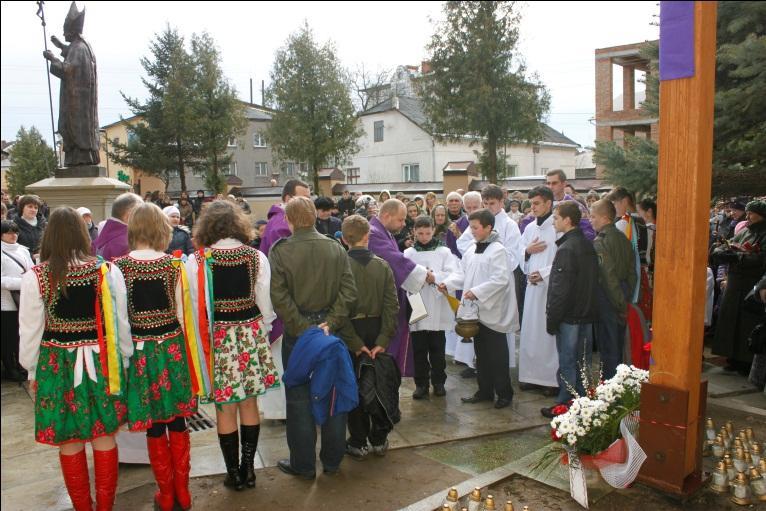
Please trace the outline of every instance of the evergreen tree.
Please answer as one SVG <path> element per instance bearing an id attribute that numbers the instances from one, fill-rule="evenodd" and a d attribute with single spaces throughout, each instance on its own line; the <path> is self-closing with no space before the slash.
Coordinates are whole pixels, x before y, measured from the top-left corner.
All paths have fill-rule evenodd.
<path id="1" fill-rule="evenodd" d="M 483 153 L 483 172 L 492 184 L 498 180 L 498 149 L 508 143 L 534 143 L 542 137 L 541 121 L 551 105 L 549 93 L 536 77 L 529 77 L 517 48 L 520 18 L 515 2 L 501 1 L 447 1 L 445 5 L 446 22 L 435 30 L 428 47 L 432 72 L 423 77 L 421 94 L 426 115 L 429 120 L 429 131 L 439 140 L 461 141 L 467 135 L 471 136 L 474 143 L 481 141 Z"/>
<path id="2" fill-rule="evenodd" d="M 237 99 L 236 92 L 223 75 L 220 65 L 220 55 L 214 41 L 207 33 L 192 36 L 192 55 L 196 78 L 195 97 L 193 115 L 197 119 L 195 139 L 199 140 L 200 161 L 194 165 L 204 171 L 206 187 L 217 193 L 222 193 L 225 189 L 225 182 L 220 171 L 231 163 L 232 155 L 227 149 L 229 140 L 240 135 L 244 131 L 246 124 L 242 103 Z"/>
<path id="3" fill-rule="evenodd" d="M 351 96 L 350 80 L 337 58 L 333 45 L 329 42 L 320 47 L 314 39 L 307 22 L 303 27 L 289 37 L 286 45 L 277 52 L 271 75 L 271 83 L 267 96 L 272 107 L 276 109 L 267 137 L 271 143 L 275 158 L 300 162 L 307 162 L 315 193 L 319 193 L 318 170 L 325 165 L 339 165 L 358 150 L 357 139 L 364 133 L 358 124 Z"/>
<path id="4" fill-rule="evenodd" d="M 186 170 L 200 159 L 199 141 L 195 137 L 200 120 L 195 118 L 194 103 L 195 71 L 192 60 L 184 46 L 184 40 L 177 30 L 168 26 L 163 33 L 157 34 L 150 46 L 150 56 L 140 59 L 147 76 L 141 79 L 150 96 L 145 102 L 122 95 L 134 115 L 138 117 L 138 122 L 127 127 L 131 136 L 128 143 L 110 141 L 110 157 L 118 163 L 136 168 L 147 174 L 160 177 L 167 186 L 171 171 L 177 171 L 182 191 L 186 191 Z"/>
<path id="5" fill-rule="evenodd" d="M 7 172 L 8 189 L 11 195 L 23 195 L 27 186 L 43 179 L 53 176 L 58 162 L 55 151 L 46 144 L 38 130 L 33 126 L 28 131 L 22 126 L 17 134 L 16 141 L 10 150 L 10 157 L 12 161 L 12 165 Z"/>
<path id="6" fill-rule="evenodd" d="M 716 95 L 715 101 L 713 167 L 713 194 L 720 196 L 743 194 L 755 195 L 766 191 L 766 96 L 763 92 L 766 88 L 766 3 L 749 1 L 718 2 Z M 656 194 L 658 161 L 658 143 L 627 136 L 624 148 L 613 142 L 597 142 L 593 161 L 605 166 L 605 179 L 612 184 L 624 186 L 639 193 Z M 647 75 L 646 97 L 641 109 L 649 116 L 659 117 L 659 91 L 658 70 L 659 48 L 657 42 L 648 42 L 642 49 L 642 55 L 650 61 L 650 71 Z"/>

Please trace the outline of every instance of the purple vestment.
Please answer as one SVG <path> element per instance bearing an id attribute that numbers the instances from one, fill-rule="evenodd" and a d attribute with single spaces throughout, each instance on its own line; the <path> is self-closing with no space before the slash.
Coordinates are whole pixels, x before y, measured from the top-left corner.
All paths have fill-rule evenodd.
<path id="1" fill-rule="evenodd" d="M 288 225 L 283 207 L 279 204 L 273 204 L 267 214 L 268 222 L 264 231 L 259 249 L 267 256 L 272 245 L 282 238 L 286 238 L 291 236 L 291 232 Z M 284 328 L 281 320 L 277 317 L 272 323 L 272 328 L 270 334 L 270 342 L 275 342 L 283 333 Z"/>
<path id="2" fill-rule="evenodd" d="M 414 372 L 413 354 L 410 345 L 407 311 L 408 302 L 407 292 L 400 287 L 417 265 L 399 251 L 397 243 L 391 234 L 380 222 L 378 218 L 374 217 L 370 221 L 369 250 L 389 264 L 394 275 L 399 304 L 399 311 L 396 336 L 390 342 L 387 350 L 395 359 L 400 369 L 402 376 L 413 376 Z"/>
<path id="3" fill-rule="evenodd" d="M 562 201 L 554 201 L 553 204 L 554 209 L 560 202 L 567 201 L 574 201 L 578 206 L 582 215 L 579 226 L 586 238 L 591 241 L 595 240 L 596 234 L 589 220 L 589 211 L 587 207 L 575 199 L 570 194 L 565 194 Z"/>
<path id="4" fill-rule="evenodd" d="M 115 258 L 127 255 L 130 251 L 128 240 L 128 228 L 126 224 L 116 220 L 113 218 L 109 218 L 104 225 L 99 235 L 93 243 L 93 250 L 96 255 L 102 256 L 105 260 L 110 261 Z"/>

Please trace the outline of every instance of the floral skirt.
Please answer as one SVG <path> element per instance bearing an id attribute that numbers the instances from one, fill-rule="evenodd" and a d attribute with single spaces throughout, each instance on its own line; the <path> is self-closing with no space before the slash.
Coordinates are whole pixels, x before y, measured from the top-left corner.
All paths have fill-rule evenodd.
<path id="1" fill-rule="evenodd" d="M 183 332 L 163 342 L 153 341 L 145 341 L 140 351 L 137 344 L 129 366 L 127 388 L 128 420 L 130 431 L 143 431 L 151 427 L 154 422 L 169 422 L 178 417 L 190 416 L 197 411 L 197 398 L 193 395 Z"/>
<path id="2" fill-rule="evenodd" d="M 236 403 L 265 393 L 268 389 L 279 387 L 279 376 L 273 361 L 267 333 L 262 327 L 262 319 L 259 317 L 251 322 L 221 324 L 216 322 L 214 329 L 213 350 L 213 394 L 202 401 L 219 404 Z"/>
<path id="3" fill-rule="evenodd" d="M 120 395 L 110 395 L 107 390 L 107 382 L 102 373 L 101 362 L 98 354 L 93 354 L 92 358 L 98 380 L 93 382 L 84 368 L 81 382 L 75 389 L 74 385 L 75 367 L 78 350 L 42 345 L 40 349 L 40 355 L 36 371 L 35 432 L 37 442 L 50 445 L 60 445 L 71 442 L 89 441 L 97 437 L 114 434 L 125 421 L 127 413 L 125 394 L 125 378 L 121 379 L 122 387 Z"/>

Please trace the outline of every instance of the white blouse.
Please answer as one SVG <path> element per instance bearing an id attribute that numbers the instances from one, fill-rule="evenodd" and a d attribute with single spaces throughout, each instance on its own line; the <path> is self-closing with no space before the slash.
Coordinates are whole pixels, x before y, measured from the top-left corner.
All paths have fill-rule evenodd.
<path id="1" fill-rule="evenodd" d="M 37 274 L 31 270 L 24 274 L 21 283 L 21 298 L 19 316 L 19 329 L 20 341 L 19 362 L 28 372 L 28 380 L 35 380 L 35 376 L 45 324 L 46 314 L 46 307 L 40 292 Z M 124 367 L 128 367 L 129 359 L 134 349 L 128 319 L 126 295 L 127 291 L 122 273 L 116 265 L 111 264 L 107 276 L 116 304 L 115 314 L 117 321 L 118 339 Z M 78 357 L 91 357 L 98 347 L 90 346 L 83 346 L 75 348 L 68 348 L 69 351 L 79 350 Z M 86 360 L 86 367 L 89 371 L 93 366 L 91 361 Z"/>
<path id="2" fill-rule="evenodd" d="M 256 303 L 259 309 L 263 319 L 262 323 L 265 334 L 270 332 L 272 323 L 276 317 L 270 296 L 270 278 L 271 274 L 269 262 L 266 256 L 260 251 L 256 251 L 259 257 L 258 270 L 258 274 L 256 278 L 255 289 Z M 186 265 L 190 284 L 190 288 L 194 311 L 198 311 L 197 282 L 197 271 L 198 267 L 196 257 L 190 256 L 187 260 Z M 218 249 L 232 249 L 240 247 L 244 245 L 241 241 L 231 238 L 227 238 L 218 241 L 209 248 Z M 199 329 L 198 318 L 194 317 L 197 321 L 197 328 Z"/>
<path id="3" fill-rule="evenodd" d="M 2 278 L 0 282 L 2 290 L 0 301 L 2 311 L 16 311 L 17 307 L 11 295 L 11 291 L 19 291 L 21 287 L 21 278 L 34 264 L 27 248 L 17 243 L 11 244 L 1 241 L 2 249 Z"/>

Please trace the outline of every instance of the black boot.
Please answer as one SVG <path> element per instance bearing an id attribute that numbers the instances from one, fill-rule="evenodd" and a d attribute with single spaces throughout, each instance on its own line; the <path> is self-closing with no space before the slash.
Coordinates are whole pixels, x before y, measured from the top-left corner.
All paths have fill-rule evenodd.
<path id="1" fill-rule="evenodd" d="M 224 482 L 225 486 L 233 488 L 238 491 L 244 489 L 244 483 L 240 475 L 239 468 L 239 433 L 236 431 L 226 434 L 219 434 L 218 436 L 227 471 L 227 476 Z"/>
<path id="2" fill-rule="evenodd" d="M 254 459 L 257 447 L 260 428 L 260 425 L 241 425 L 240 429 L 242 441 L 242 448 L 240 465 L 239 467 L 240 477 L 247 487 L 251 488 L 255 487 L 256 481 L 256 475 L 254 471 Z"/>

